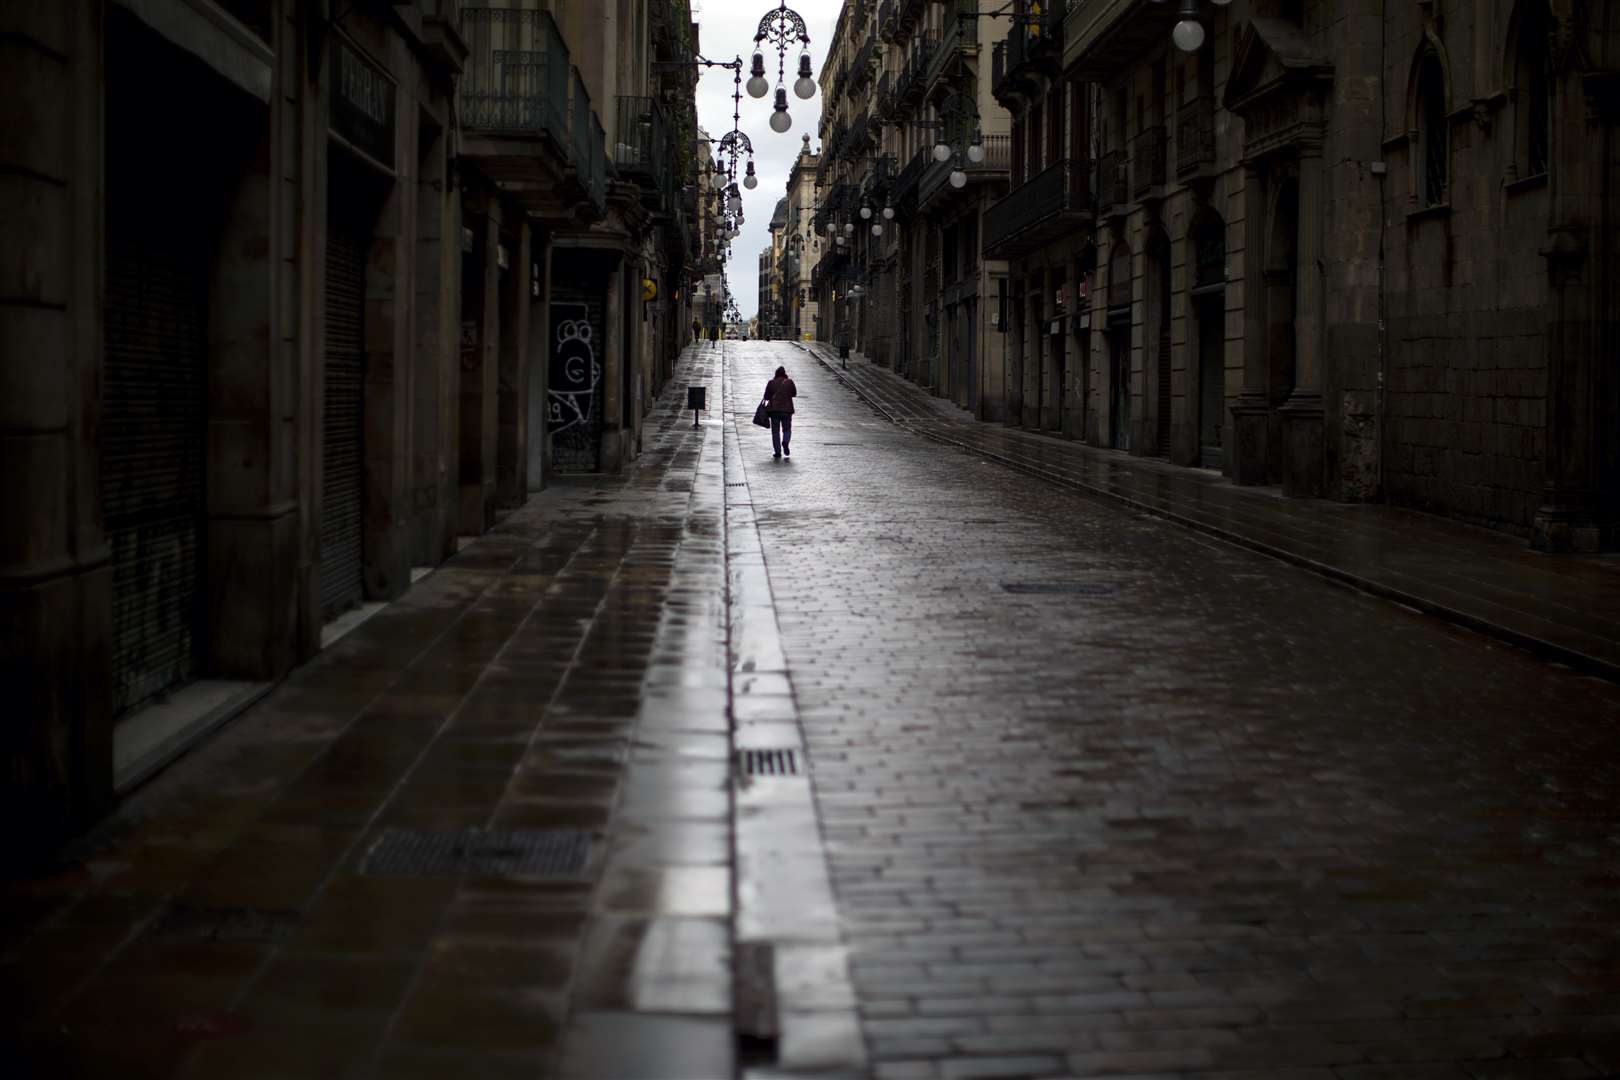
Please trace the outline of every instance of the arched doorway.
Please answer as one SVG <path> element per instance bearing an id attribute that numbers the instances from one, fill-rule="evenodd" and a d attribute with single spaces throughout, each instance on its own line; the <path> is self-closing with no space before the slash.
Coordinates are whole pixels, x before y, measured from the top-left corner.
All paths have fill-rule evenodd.
<path id="1" fill-rule="evenodd" d="M 1295 383 L 1295 320 L 1297 301 L 1298 179 L 1290 176 L 1281 180 L 1273 207 L 1268 235 L 1264 280 L 1266 290 L 1267 424 L 1267 483 L 1280 483 L 1282 478 L 1282 430 L 1278 410 L 1289 398 Z"/>
<path id="2" fill-rule="evenodd" d="M 1223 468 L 1225 463 L 1226 432 L 1225 381 L 1225 307 L 1226 259 L 1225 222 L 1217 212 L 1206 207 L 1195 216 L 1189 234 L 1189 245 L 1192 251 L 1191 285 L 1189 295 L 1196 326 L 1189 338 L 1195 353 L 1195 362 L 1189 362 L 1188 369 L 1197 378 L 1195 437 L 1195 464 L 1205 468 Z"/>

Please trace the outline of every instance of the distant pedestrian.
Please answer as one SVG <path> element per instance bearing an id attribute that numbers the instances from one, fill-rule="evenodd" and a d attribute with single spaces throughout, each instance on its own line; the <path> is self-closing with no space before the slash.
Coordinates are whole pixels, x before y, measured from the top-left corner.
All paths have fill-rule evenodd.
<path id="1" fill-rule="evenodd" d="M 790 443 L 796 386 L 783 367 L 779 366 L 775 372 L 775 376 L 768 382 L 764 392 L 764 402 L 770 422 L 773 448 L 773 459 L 790 455 Z"/>
<path id="2" fill-rule="evenodd" d="M 700 319 L 694 318 L 692 325 L 693 335 L 693 343 L 701 342 L 702 338 L 702 325 Z"/>

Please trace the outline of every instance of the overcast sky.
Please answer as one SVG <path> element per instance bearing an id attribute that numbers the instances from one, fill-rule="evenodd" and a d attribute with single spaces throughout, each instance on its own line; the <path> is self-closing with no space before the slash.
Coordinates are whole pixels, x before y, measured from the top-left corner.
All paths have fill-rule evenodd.
<path id="1" fill-rule="evenodd" d="M 755 190 L 742 189 L 745 221 L 739 237 L 734 241 L 726 278 L 739 309 L 747 319 L 757 313 L 758 255 L 769 243 L 769 220 L 777 201 L 785 195 L 789 168 L 802 146 L 802 135 L 810 133 L 812 150 L 819 148 L 818 132 L 821 92 L 806 102 L 791 92 L 796 76 L 798 49 L 794 44 L 786 58 L 786 83 L 792 127 L 780 135 L 767 125 L 773 108 L 777 58 L 774 48 L 765 50 L 767 75 L 773 92 L 760 100 L 743 93 L 740 126 L 753 145 L 756 171 L 760 184 Z M 725 61 L 740 55 L 744 62 L 744 82 L 754 46 L 753 37 L 762 16 L 774 9 L 781 0 L 693 0 L 694 19 L 699 23 L 699 46 L 706 59 Z M 716 140 L 733 129 L 733 73 L 724 69 L 702 69 L 696 96 L 699 122 Z M 818 83 L 842 0 L 789 0 L 789 7 L 803 17 L 809 30 L 815 79 Z"/>

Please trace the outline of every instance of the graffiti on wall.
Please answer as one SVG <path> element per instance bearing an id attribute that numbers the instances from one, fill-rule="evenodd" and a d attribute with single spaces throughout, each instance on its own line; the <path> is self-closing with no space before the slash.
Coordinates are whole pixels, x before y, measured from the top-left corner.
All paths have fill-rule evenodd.
<path id="1" fill-rule="evenodd" d="M 588 304 L 552 302 L 552 342 L 548 387 L 548 424 L 555 468 L 564 471 L 593 471 L 598 468 L 602 418 L 601 388 L 602 366 L 599 351 L 601 340 L 601 311 L 593 312 Z"/>

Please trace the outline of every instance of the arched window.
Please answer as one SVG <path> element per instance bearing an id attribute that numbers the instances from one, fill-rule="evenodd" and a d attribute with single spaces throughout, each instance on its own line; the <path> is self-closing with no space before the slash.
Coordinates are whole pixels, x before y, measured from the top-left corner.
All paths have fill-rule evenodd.
<path id="1" fill-rule="evenodd" d="M 1546 174 L 1549 165 L 1550 92 L 1549 67 L 1549 17 L 1544 0 L 1529 0 L 1521 6 L 1514 41 L 1513 93 L 1515 110 L 1515 171 L 1520 179 Z"/>
<path id="2" fill-rule="evenodd" d="M 1417 82 L 1417 116 L 1418 190 L 1421 206 L 1437 206 L 1446 202 L 1449 183 L 1449 133 L 1447 129 L 1446 93 L 1444 73 L 1438 56 L 1430 50 L 1419 63 Z"/>

